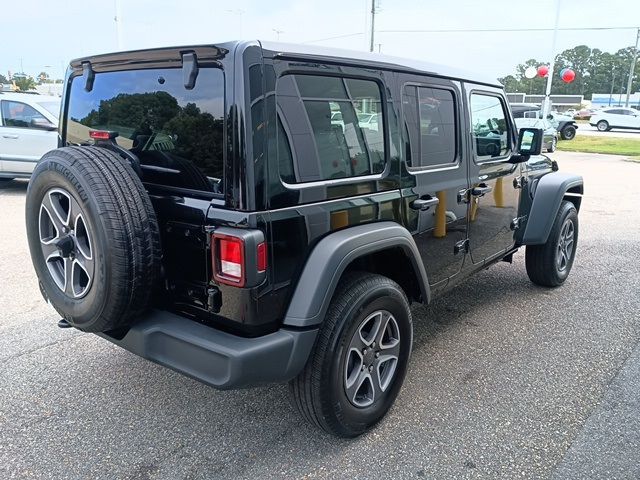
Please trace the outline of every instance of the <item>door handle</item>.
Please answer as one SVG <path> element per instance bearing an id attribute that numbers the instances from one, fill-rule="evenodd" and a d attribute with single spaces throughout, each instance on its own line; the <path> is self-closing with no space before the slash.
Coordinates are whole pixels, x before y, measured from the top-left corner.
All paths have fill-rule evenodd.
<path id="1" fill-rule="evenodd" d="M 439 199 L 436 197 L 431 197 L 427 198 L 422 198 L 414 200 L 410 205 L 411 209 L 423 211 L 427 210 L 431 207 L 439 204 Z"/>
<path id="2" fill-rule="evenodd" d="M 12 139 L 17 139 L 20 137 L 16 134 L 2 134 L 3 138 Z"/>
<path id="3" fill-rule="evenodd" d="M 486 185 L 486 184 L 482 183 L 477 186 L 471 189 L 471 195 L 479 197 L 483 196 L 488 193 L 489 193 L 493 190 L 492 187 Z"/>

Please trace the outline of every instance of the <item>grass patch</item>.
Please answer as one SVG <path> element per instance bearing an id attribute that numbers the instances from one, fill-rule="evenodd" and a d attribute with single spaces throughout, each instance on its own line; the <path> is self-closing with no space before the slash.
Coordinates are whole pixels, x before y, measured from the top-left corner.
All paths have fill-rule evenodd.
<path id="1" fill-rule="evenodd" d="M 623 155 L 628 156 L 635 161 L 640 161 L 640 139 L 631 139 L 616 137 L 578 136 L 569 141 L 560 141 L 557 146 L 558 150 L 565 151 L 606 154 Z"/>

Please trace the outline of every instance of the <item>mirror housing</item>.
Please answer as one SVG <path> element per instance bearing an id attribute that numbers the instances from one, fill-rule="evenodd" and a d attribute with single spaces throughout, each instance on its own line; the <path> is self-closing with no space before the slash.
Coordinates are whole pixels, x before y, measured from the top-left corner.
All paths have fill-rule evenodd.
<path id="1" fill-rule="evenodd" d="M 519 132 L 517 148 L 517 154 L 525 156 L 540 155 L 542 150 L 543 136 L 543 130 L 536 128 L 522 128 Z"/>
<path id="2" fill-rule="evenodd" d="M 58 127 L 57 127 L 53 124 L 47 120 L 43 118 L 33 118 L 30 123 L 30 127 L 43 130 L 52 131 L 58 130 Z"/>

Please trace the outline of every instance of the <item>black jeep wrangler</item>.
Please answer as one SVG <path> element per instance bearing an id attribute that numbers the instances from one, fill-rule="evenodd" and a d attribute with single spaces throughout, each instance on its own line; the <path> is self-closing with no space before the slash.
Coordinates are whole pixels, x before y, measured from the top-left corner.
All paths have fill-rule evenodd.
<path id="1" fill-rule="evenodd" d="M 541 155 L 541 130 L 523 129 L 518 136 L 503 88 L 495 80 L 428 64 L 382 56 L 250 41 L 110 54 L 72 60 L 66 78 L 57 150 L 47 153 L 38 164 L 28 187 L 26 217 L 30 251 L 43 295 L 63 317 L 59 324 L 94 333 L 136 354 L 222 390 L 272 382 L 289 382 L 295 405 L 307 420 L 339 436 L 356 436 L 383 418 L 400 391 L 412 348 L 411 302 L 429 303 L 468 276 L 502 260 L 511 261 L 513 252 L 526 245 L 526 269 L 533 283 L 549 287 L 561 286 L 572 268 L 578 237 L 578 215 L 584 183 L 579 176 L 559 172 L 556 164 Z"/>

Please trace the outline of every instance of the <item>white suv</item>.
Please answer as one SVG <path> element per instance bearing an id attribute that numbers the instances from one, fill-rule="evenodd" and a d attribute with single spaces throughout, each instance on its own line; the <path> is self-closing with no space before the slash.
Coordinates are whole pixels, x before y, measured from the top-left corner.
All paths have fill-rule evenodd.
<path id="1" fill-rule="evenodd" d="M 56 97 L 21 93 L 0 93 L 0 181 L 20 177 L 29 177 L 38 161 L 44 153 L 57 148 L 58 136 L 58 119 L 60 108 L 60 98 Z"/>
<path id="2" fill-rule="evenodd" d="M 608 131 L 613 128 L 632 129 L 640 129 L 640 112 L 637 110 L 629 108 L 615 107 L 617 108 L 611 108 L 600 111 L 591 116 L 589 123 L 593 126 L 596 126 L 599 131 Z"/>

